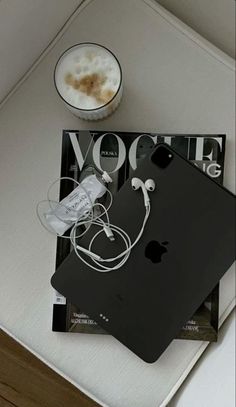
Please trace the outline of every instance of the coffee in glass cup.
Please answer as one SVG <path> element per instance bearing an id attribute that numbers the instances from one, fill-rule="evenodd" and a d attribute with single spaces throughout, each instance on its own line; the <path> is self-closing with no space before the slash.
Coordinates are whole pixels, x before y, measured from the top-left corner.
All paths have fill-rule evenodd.
<path id="1" fill-rule="evenodd" d="M 54 73 L 54 81 L 57 92 L 71 111 L 80 118 L 87 120 L 96 120 L 105 118 L 113 112 L 119 105 L 122 95 L 122 72 L 120 64 L 118 60 L 113 53 L 106 48 L 98 44 L 92 43 L 82 43 L 73 46 L 64 52 L 59 59 L 56 65 Z"/>

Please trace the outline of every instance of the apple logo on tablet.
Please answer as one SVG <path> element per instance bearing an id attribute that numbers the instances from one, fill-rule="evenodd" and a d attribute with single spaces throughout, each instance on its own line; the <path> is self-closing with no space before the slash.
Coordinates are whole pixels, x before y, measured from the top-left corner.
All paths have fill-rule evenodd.
<path id="1" fill-rule="evenodd" d="M 166 246 L 168 245 L 168 242 L 166 241 L 160 243 L 157 241 L 153 240 L 148 243 L 145 249 L 145 257 L 151 260 L 153 264 L 154 263 L 157 263 L 161 262 L 162 258 L 162 257 L 168 250 Z"/>

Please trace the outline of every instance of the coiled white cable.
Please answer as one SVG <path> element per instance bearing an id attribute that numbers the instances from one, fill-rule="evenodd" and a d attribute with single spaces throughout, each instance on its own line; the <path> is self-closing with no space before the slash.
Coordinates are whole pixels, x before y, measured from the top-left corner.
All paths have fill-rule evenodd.
<path id="1" fill-rule="evenodd" d="M 110 223 L 108 212 L 112 205 L 113 197 L 108 188 L 106 188 L 108 195 L 109 193 L 110 201 L 107 208 L 100 203 L 95 203 L 92 205 L 89 195 L 84 187 L 83 189 L 91 205 L 91 209 L 84 216 L 74 223 L 69 236 L 64 235 L 59 237 L 70 239 L 77 257 L 85 264 L 92 269 L 99 272 L 109 272 L 121 268 L 129 258 L 131 251 L 138 242 L 142 235 L 150 214 L 150 202 L 146 203 L 145 206 L 146 211 L 140 231 L 133 244 L 127 232 L 118 226 Z M 95 241 L 101 233 L 106 233 L 107 237 L 115 241 L 115 236 L 119 237 L 123 240 L 125 249 L 115 257 L 103 258 L 98 254 L 92 252 L 92 247 Z M 62 177 L 53 182 L 49 188 L 47 195 L 47 200 L 39 202 L 36 209 L 38 217 L 42 226 L 52 233 L 52 231 L 46 227 L 41 218 L 39 211 L 39 205 L 44 202 L 48 202 L 51 208 L 51 203 L 59 203 L 50 199 L 50 192 L 53 185 L 57 182 L 63 179 L 67 179 L 74 182 L 78 185 L 80 185 L 80 183 L 72 178 L 68 177 Z M 95 233 L 91 240 L 87 249 L 77 244 L 77 240 L 86 234 L 93 225 L 102 228 Z M 85 229 L 81 234 L 76 234 L 77 228 L 85 225 Z M 103 209 L 99 215 L 95 215 L 96 206 Z M 117 264 L 110 266 L 106 263 L 112 263 L 118 261 Z M 88 261 L 85 256 L 89 258 L 93 264 Z M 105 220 L 101 219 L 105 216 Z"/>
<path id="2" fill-rule="evenodd" d="M 91 224 L 102 228 L 99 231 L 95 233 L 90 242 L 87 250 L 77 244 L 76 239 L 76 227 L 82 224 L 79 222 L 75 224 L 71 231 L 71 242 L 74 248 L 76 255 L 88 266 L 94 270 L 101 272 L 109 272 L 121 268 L 129 258 L 132 248 L 137 244 L 140 239 L 142 235 L 150 213 L 150 203 L 146 208 L 146 213 L 143 222 L 142 226 L 138 235 L 133 243 L 132 243 L 130 238 L 128 234 L 125 230 L 121 228 L 116 225 L 110 223 L 109 217 L 106 209 L 103 205 L 99 204 L 101 207 L 102 205 L 105 213 L 106 213 L 107 221 L 105 222 L 101 219 L 101 215 L 91 220 Z M 125 249 L 121 253 L 114 257 L 107 258 L 103 258 L 96 254 L 92 250 L 92 246 L 94 242 L 101 233 L 103 233 L 105 228 L 107 228 L 115 235 L 120 236 L 123 241 L 125 245 Z M 116 261 L 121 259 L 116 265 L 112 266 L 107 266 L 102 263 L 111 263 Z M 82 254 L 86 255 L 92 260 L 95 265 L 92 264 L 87 261 Z"/>

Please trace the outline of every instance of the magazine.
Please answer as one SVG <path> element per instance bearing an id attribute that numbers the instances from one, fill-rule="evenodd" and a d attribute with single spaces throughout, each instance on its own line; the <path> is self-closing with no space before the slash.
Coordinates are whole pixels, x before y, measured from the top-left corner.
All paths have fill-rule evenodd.
<path id="1" fill-rule="evenodd" d="M 75 130 L 64 130 L 62 140 L 61 177 L 70 177 L 80 182 L 92 169 L 100 173 L 107 171 L 114 181 L 109 186 L 110 191 L 115 194 L 123 184 L 132 174 L 144 157 L 151 152 L 154 145 L 159 142 L 165 142 L 211 177 L 222 184 L 223 180 L 225 145 L 225 135 L 166 134 L 138 132 L 136 133 L 126 132 Z M 212 342 L 217 340 L 218 326 L 219 286 L 218 284 L 212 292 L 188 322 L 182 328 L 177 337 L 178 339 L 203 340 Z M 52 331 L 103 334 L 108 334 L 100 326 L 81 310 L 69 302 L 60 293 L 56 292 L 54 296 Z M 56 269 L 73 249 L 69 239 L 57 238 Z M 62 180 L 60 187 L 60 200 L 69 194 L 76 186 L 72 181 Z"/>

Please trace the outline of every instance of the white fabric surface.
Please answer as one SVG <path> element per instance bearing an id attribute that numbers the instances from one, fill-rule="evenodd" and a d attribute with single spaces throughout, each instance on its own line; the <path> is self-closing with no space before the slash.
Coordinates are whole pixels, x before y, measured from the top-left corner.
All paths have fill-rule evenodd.
<path id="1" fill-rule="evenodd" d="M 227 140 L 225 185 L 234 190 L 234 73 L 232 61 L 202 40 L 158 6 L 146 0 L 95 0 L 88 1 L 57 43 L 3 107 L 0 112 L 0 175 L 1 193 L 0 210 L 1 228 L 0 321 L 3 326 L 39 356 L 80 387 L 93 394 L 102 404 L 111 407 L 163 407 L 206 347 L 206 343 L 175 340 L 156 363 L 149 365 L 141 361 L 113 338 L 109 336 L 51 333 L 52 293 L 49 283 L 55 264 L 55 238 L 42 229 L 36 218 L 35 211 L 36 202 L 44 198 L 48 185 L 60 174 L 61 130 L 65 128 L 92 128 L 103 129 L 198 133 L 227 133 Z M 63 50 L 79 41 L 96 41 L 109 47 L 116 53 L 123 67 L 125 88 L 122 102 L 116 113 L 104 121 L 96 123 L 83 122 L 67 111 L 54 90 L 52 78 L 55 63 Z M 232 307 L 235 295 L 233 283 L 233 266 L 224 277 L 221 286 L 220 312 L 223 319 Z"/>
<path id="2" fill-rule="evenodd" d="M 200 407 L 198 406 L 207 407 L 235 407 L 235 322 L 236 320 L 234 311 L 224 324 L 220 332 L 218 343 L 211 344 L 200 360 L 190 374 L 184 384 L 167 407 Z"/>
<path id="3" fill-rule="evenodd" d="M 52 40 L 66 20 L 83 0 L 0 0 L 0 101 L 1 101 L 37 58 L 42 51 L 47 47 L 48 43 Z"/>
<path id="4" fill-rule="evenodd" d="M 231 56 L 235 59 L 235 0 L 166 0 L 157 0 L 159 3 L 200 34 L 212 43 Z"/>

